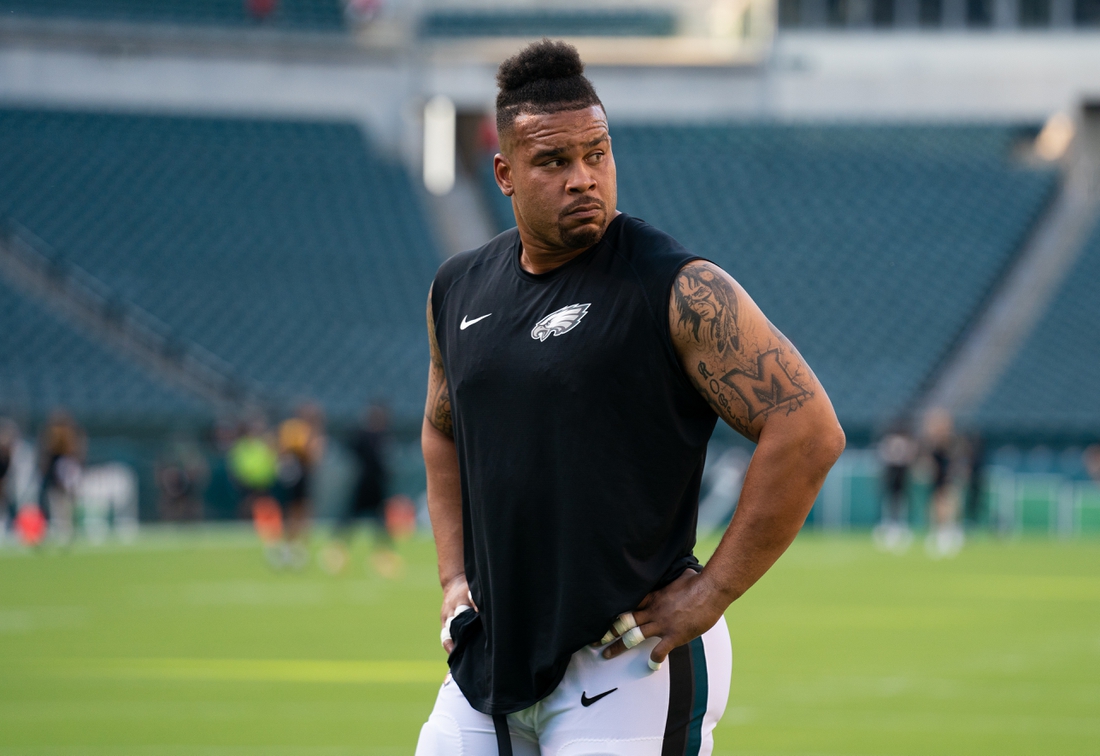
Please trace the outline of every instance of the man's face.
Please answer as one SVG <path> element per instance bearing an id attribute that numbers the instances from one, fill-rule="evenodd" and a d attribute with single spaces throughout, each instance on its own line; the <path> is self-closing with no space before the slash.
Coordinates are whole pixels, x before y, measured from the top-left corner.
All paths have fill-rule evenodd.
<path id="1" fill-rule="evenodd" d="M 720 307 L 716 301 L 713 287 L 714 275 L 709 271 L 701 271 L 697 280 L 684 276 L 680 277 L 677 281 L 677 286 L 680 294 L 690 305 L 692 310 L 696 312 L 704 322 L 711 322 L 717 317 Z"/>
<path id="2" fill-rule="evenodd" d="M 512 197 L 519 227 L 548 248 L 574 250 L 591 246 L 600 240 L 615 212 L 617 199 L 616 174 L 605 112 L 599 105 L 583 109 L 536 115 L 519 115 L 504 141 L 503 152 L 495 157 L 495 172 L 497 181 L 505 195 Z"/>

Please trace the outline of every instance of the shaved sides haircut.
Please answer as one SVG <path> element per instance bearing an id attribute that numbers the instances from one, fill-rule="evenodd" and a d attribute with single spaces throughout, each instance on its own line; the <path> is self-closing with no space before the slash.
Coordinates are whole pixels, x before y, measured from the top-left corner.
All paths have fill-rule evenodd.
<path id="1" fill-rule="evenodd" d="M 545 39 L 533 43 L 502 63 L 496 76 L 499 90 L 496 102 L 497 132 L 502 141 L 510 131 L 517 117 L 522 114 L 534 115 L 584 109 L 593 106 L 603 106 L 591 82 L 583 75 L 584 65 L 575 47 L 564 42 Z"/>

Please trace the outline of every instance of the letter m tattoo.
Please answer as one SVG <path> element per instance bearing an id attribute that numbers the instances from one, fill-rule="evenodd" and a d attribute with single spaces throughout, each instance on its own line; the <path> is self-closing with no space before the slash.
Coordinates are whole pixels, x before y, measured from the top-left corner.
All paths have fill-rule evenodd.
<path id="1" fill-rule="evenodd" d="M 720 380 L 737 392 L 746 405 L 750 422 L 762 414 L 766 414 L 778 407 L 795 403 L 800 406 L 802 401 L 810 396 L 810 392 L 798 384 L 778 359 L 778 348 L 761 353 L 757 359 L 756 375 L 737 369 L 731 371 L 722 376 Z"/>

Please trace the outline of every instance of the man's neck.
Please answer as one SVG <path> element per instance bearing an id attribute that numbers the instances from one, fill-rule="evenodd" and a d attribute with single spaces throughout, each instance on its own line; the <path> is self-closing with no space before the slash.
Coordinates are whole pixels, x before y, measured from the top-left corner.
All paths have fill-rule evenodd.
<path id="1" fill-rule="evenodd" d="M 575 249 L 549 249 L 543 248 L 523 242 L 520 258 L 521 266 L 526 272 L 537 275 L 549 272 L 568 262 L 591 247 L 586 247 Z"/>
<path id="2" fill-rule="evenodd" d="M 563 265 L 589 249 L 594 245 L 573 249 L 546 246 L 520 228 L 521 247 L 520 264 L 524 271 L 536 275 L 547 273 Z M 621 213 L 617 210 L 612 216 L 611 221 Z"/>

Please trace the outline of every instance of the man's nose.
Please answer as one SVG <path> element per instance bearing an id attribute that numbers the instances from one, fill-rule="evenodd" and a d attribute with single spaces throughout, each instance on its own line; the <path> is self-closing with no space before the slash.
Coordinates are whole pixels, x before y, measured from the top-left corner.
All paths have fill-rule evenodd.
<path id="1" fill-rule="evenodd" d="M 573 168 L 570 172 L 567 181 L 566 188 L 569 193 L 578 194 L 582 194 L 592 190 L 596 187 L 596 181 L 594 175 L 582 161 L 574 164 Z"/>

